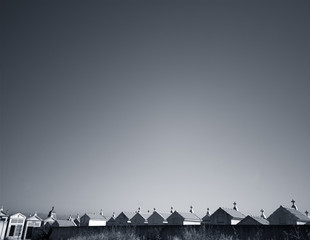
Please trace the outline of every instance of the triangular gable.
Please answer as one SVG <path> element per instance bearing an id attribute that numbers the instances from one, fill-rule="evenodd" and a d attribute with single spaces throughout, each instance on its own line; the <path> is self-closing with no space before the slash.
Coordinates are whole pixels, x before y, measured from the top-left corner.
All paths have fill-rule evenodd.
<path id="1" fill-rule="evenodd" d="M 235 219 L 240 220 L 246 217 L 245 215 L 238 211 L 233 209 L 227 208 L 218 208 L 221 209 L 225 212 L 233 218 L 231 219 Z"/>
<path id="2" fill-rule="evenodd" d="M 17 213 L 9 216 L 11 217 L 9 218 L 21 218 L 26 219 L 26 216 L 21 213 Z"/>

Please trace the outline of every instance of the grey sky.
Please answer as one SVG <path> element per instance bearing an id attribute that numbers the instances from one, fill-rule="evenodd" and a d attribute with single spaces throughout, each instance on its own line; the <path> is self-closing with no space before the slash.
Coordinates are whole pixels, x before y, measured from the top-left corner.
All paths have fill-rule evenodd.
<path id="1" fill-rule="evenodd" d="M 302 211 L 310 210 L 309 175 L 310 135 L 309 80 L 310 66 L 309 1 L 250 1 L 96 1 L 1 1 L 1 174 L 0 203 L 13 211 L 48 211 L 53 204 L 57 212 L 70 213 L 104 210 L 108 215 L 114 211 L 156 208 L 160 211 L 169 211 L 171 205 L 181 211 L 188 211 L 191 204 L 202 216 L 208 207 L 213 211 L 220 207 L 231 207 L 236 200 L 240 210 L 246 214 L 259 214 L 260 208 L 265 208 L 267 216 L 281 204 L 289 204 L 292 197 Z"/>

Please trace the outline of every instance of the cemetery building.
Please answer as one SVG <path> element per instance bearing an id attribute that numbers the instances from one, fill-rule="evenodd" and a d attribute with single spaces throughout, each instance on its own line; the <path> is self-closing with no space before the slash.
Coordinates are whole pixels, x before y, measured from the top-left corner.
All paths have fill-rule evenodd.
<path id="1" fill-rule="evenodd" d="M 17 213 L 10 216 L 9 217 L 6 233 L 6 237 L 10 238 L 11 239 L 22 239 L 22 235 L 25 223 L 26 218 L 27 217 L 20 213 Z"/>
<path id="2" fill-rule="evenodd" d="M 268 221 L 273 225 L 304 225 L 309 223 L 310 222 L 310 218 L 305 215 L 299 211 L 296 205 L 294 200 L 291 200 L 293 204 L 291 208 L 282 206 L 282 205 L 277 209 L 268 217 Z"/>
<path id="3" fill-rule="evenodd" d="M 42 223 L 42 219 L 38 216 L 36 212 L 35 213 L 34 215 L 27 218 L 25 223 L 24 232 L 24 239 L 31 239 L 32 235 L 33 228 L 38 227 L 40 227 Z"/>
<path id="4" fill-rule="evenodd" d="M 131 224 L 131 220 L 134 216 L 137 213 L 133 212 L 121 212 L 115 219 L 115 225 L 118 226 L 122 226 Z"/>
<path id="5" fill-rule="evenodd" d="M 207 208 L 207 213 L 206 214 L 202 219 L 202 224 L 205 225 L 209 225 L 211 223 L 211 219 L 210 216 L 211 216 L 209 208 Z"/>
<path id="6" fill-rule="evenodd" d="M 148 217 L 147 222 L 148 220 L 148 225 L 163 225 L 168 224 L 167 218 L 172 214 L 170 213 L 160 213 L 155 210 L 157 209 L 154 209 L 154 212 Z"/>
<path id="7" fill-rule="evenodd" d="M 85 213 L 80 219 L 80 226 L 106 226 L 106 224 L 107 220 L 105 216 L 103 216 L 103 212 L 101 208 L 100 214 L 92 213 Z"/>
<path id="8" fill-rule="evenodd" d="M 148 224 L 148 218 L 152 215 L 149 213 L 141 213 L 140 208 L 139 208 L 137 213 L 132 217 L 131 221 L 131 225 L 135 225 L 136 226 L 140 225 L 144 225 Z"/>
<path id="9" fill-rule="evenodd" d="M 201 223 L 201 219 L 195 214 L 194 213 L 193 208 L 191 205 L 190 212 L 181 212 L 173 211 L 169 217 L 167 219 L 168 224 L 171 225 L 200 225 Z"/>
<path id="10" fill-rule="evenodd" d="M 114 211 L 111 217 L 107 222 L 107 226 L 115 226 L 115 214 Z"/>
<path id="11" fill-rule="evenodd" d="M 8 219 L 9 217 L 4 211 L 2 206 L 0 209 L 0 240 L 3 240 L 5 238 L 5 234 L 8 222 Z"/>
<path id="12" fill-rule="evenodd" d="M 245 218 L 245 215 L 238 211 L 236 204 L 237 203 L 234 203 L 234 207 L 233 209 L 227 208 L 221 208 L 221 207 L 213 213 L 210 217 L 210 224 L 215 225 L 234 225 L 238 224 L 241 220 Z"/>

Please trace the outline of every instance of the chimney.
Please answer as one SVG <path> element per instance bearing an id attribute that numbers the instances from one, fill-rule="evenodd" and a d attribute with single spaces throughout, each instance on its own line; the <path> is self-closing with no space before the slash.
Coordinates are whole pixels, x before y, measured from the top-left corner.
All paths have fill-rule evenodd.
<path id="1" fill-rule="evenodd" d="M 236 205 L 237 205 L 235 201 L 233 204 L 234 205 L 233 209 L 237 211 L 238 211 L 238 209 Z"/>
<path id="2" fill-rule="evenodd" d="M 174 211 L 172 206 L 170 212 L 171 213 L 175 212 Z"/>
<path id="3" fill-rule="evenodd" d="M 4 208 L 3 210 L 3 206 L 1 206 L 0 211 L 2 211 L 3 213 Z"/>
<path id="4" fill-rule="evenodd" d="M 73 220 L 71 214 L 68 219 L 68 221 L 72 221 Z"/>
<path id="5" fill-rule="evenodd" d="M 309 213 L 306 209 L 305 214 L 308 218 L 309 217 Z"/>
<path id="6" fill-rule="evenodd" d="M 209 216 L 210 216 L 210 212 L 209 208 L 207 208 L 207 212 L 206 215 Z"/>
<path id="7" fill-rule="evenodd" d="M 193 206 L 190 206 L 190 213 L 194 213 Z"/>
<path id="8" fill-rule="evenodd" d="M 79 220 L 80 220 L 80 217 L 78 213 L 76 219 Z"/>
<path id="9" fill-rule="evenodd" d="M 261 217 L 264 219 L 266 219 L 266 217 L 264 213 L 264 209 L 261 209 Z"/>
<path id="10" fill-rule="evenodd" d="M 37 217 L 37 211 L 35 211 L 34 216 Z"/>
<path id="11" fill-rule="evenodd" d="M 295 200 L 293 198 L 291 202 L 292 202 L 292 207 L 290 207 L 296 210 L 298 210 L 297 206 L 295 204 Z"/>

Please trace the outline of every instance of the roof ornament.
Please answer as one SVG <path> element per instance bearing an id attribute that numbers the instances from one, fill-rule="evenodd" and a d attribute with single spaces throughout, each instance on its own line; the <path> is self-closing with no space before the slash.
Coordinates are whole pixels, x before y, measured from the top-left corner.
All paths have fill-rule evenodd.
<path id="1" fill-rule="evenodd" d="M 190 213 L 194 213 L 193 206 L 190 206 Z"/>
<path id="2" fill-rule="evenodd" d="M 37 211 L 35 211 L 34 216 L 37 217 Z"/>
<path id="3" fill-rule="evenodd" d="M 68 221 L 72 221 L 73 219 L 71 214 L 68 219 Z"/>
<path id="4" fill-rule="evenodd" d="M 207 207 L 207 211 L 206 215 L 209 216 L 210 216 L 210 209 L 208 208 Z"/>
<path id="5" fill-rule="evenodd" d="M 76 219 L 79 220 L 80 220 L 80 217 L 78 213 L 77 212 L 77 216 Z"/>
<path id="6" fill-rule="evenodd" d="M 103 209 L 100 210 L 100 215 L 103 216 Z"/>
<path id="7" fill-rule="evenodd" d="M 297 206 L 295 204 L 295 200 L 293 198 L 291 202 L 292 202 L 292 207 L 290 207 L 296 210 L 298 210 Z"/>
<path id="8" fill-rule="evenodd" d="M 308 218 L 309 217 L 309 213 L 306 209 L 305 214 Z"/>
<path id="9" fill-rule="evenodd" d="M 174 211 L 172 206 L 170 212 L 171 213 L 175 212 Z"/>
<path id="10" fill-rule="evenodd" d="M 138 213 L 142 212 L 141 211 L 141 208 L 139 206 L 138 208 Z"/>
<path id="11" fill-rule="evenodd" d="M 152 209 L 155 211 L 153 212 L 156 212 L 156 208 Z"/>
<path id="12" fill-rule="evenodd" d="M 264 209 L 261 209 L 261 217 L 264 219 L 266 219 L 266 217 L 264 213 Z"/>
<path id="13" fill-rule="evenodd" d="M 236 205 L 237 205 L 235 201 L 233 204 L 234 205 L 233 209 L 237 211 L 238 211 L 238 209 Z"/>
<path id="14" fill-rule="evenodd" d="M 49 212 L 48 217 L 53 217 L 53 219 L 55 215 L 56 217 L 56 214 L 54 210 L 54 206 L 52 206 L 52 208 Z"/>
<path id="15" fill-rule="evenodd" d="M 113 212 L 112 217 L 115 218 L 115 212 Z"/>

